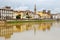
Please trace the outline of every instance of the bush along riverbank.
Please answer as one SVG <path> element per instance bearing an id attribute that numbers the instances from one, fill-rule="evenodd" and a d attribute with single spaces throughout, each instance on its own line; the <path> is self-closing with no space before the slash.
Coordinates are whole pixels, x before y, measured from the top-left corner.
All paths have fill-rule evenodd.
<path id="1" fill-rule="evenodd" d="M 32 22 L 54 22 L 56 20 L 9 20 L 5 22 L 10 23 L 21 23 Z"/>

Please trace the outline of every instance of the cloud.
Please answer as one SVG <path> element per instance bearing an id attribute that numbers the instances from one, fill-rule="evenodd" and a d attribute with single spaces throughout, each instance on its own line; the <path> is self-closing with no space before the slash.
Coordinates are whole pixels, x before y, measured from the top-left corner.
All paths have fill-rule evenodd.
<path id="1" fill-rule="evenodd" d="M 21 6 L 17 8 L 14 9 L 17 10 L 26 10 L 30 9 L 26 6 Z"/>
<path id="2" fill-rule="evenodd" d="M 44 8 L 45 9 L 50 9 L 54 12 L 56 12 L 51 9 L 55 9 L 55 11 L 57 7 L 58 8 L 60 9 L 60 5 L 58 4 L 60 4 L 60 0 L 0 0 L 0 7 L 3 6 L 10 6 L 16 9 L 20 9 L 24 10 L 25 9 L 29 9 L 33 10 L 35 2 L 37 6 L 37 10 L 40 10 Z M 59 11 L 58 9 L 57 11 Z"/>
<path id="3" fill-rule="evenodd" d="M 52 13 L 60 13 L 60 8 L 54 8 L 56 9 L 52 9 Z"/>

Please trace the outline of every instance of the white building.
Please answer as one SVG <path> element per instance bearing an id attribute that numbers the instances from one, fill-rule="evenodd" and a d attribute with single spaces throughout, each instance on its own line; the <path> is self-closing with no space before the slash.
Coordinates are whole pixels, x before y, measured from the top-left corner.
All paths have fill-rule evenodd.
<path id="1" fill-rule="evenodd" d="M 52 14 L 53 19 L 60 19 L 60 13 L 56 14 Z"/>
<path id="2" fill-rule="evenodd" d="M 28 19 L 39 19 L 41 17 L 39 15 L 34 13 L 34 12 L 28 10 L 25 12 L 27 12 L 30 18 Z"/>
<path id="3" fill-rule="evenodd" d="M 12 11 L 11 7 L 7 6 L 6 7 L 0 8 L 0 19 L 13 19 L 13 9 Z"/>

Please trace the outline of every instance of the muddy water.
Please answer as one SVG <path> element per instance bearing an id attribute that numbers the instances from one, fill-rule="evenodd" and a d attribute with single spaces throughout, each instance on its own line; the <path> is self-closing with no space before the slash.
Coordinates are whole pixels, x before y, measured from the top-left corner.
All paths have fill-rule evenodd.
<path id="1" fill-rule="evenodd" d="M 1 25 L 0 23 L 0 40 L 60 40 L 60 22 L 41 22 L 43 23 L 36 22 L 38 23 L 34 22 L 32 23 L 28 22 L 30 23 L 26 23 L 12 24 L 5 24 Z"/>

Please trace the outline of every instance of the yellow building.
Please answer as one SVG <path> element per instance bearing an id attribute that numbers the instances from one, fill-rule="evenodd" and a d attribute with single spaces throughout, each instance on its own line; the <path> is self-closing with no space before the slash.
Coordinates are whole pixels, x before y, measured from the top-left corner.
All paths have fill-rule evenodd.
<path id="1" fill-rule="evenodd" d="M 28 19 L 27 16 L 32 17 L 33 13 L 32 11 L 28 10 L 24 11 L 14 11 L 14 17 L 16 20 L 16 16 L 20 15 L 20 18 L 18 19 Z"/>
<path id="2" fill-rule="evenodd" d="M 16 20 L 16 16 L 20 16 L 19 20 L 20 19 L 23 19 L 21 18 L 26 17 L 24 16 L 26 12 L 24 11 L 14 11 L 14 15 L 15 13 L 14 17 Z"/>
<path id="3" fill-rule="evenodd" d="M 48 10 L 48 12 L 40 11 L 38 11 L 37 14 L 39 14 L 42 20 L 43 19 L 50 19 L 51 17 L 51 15 Z"/>

